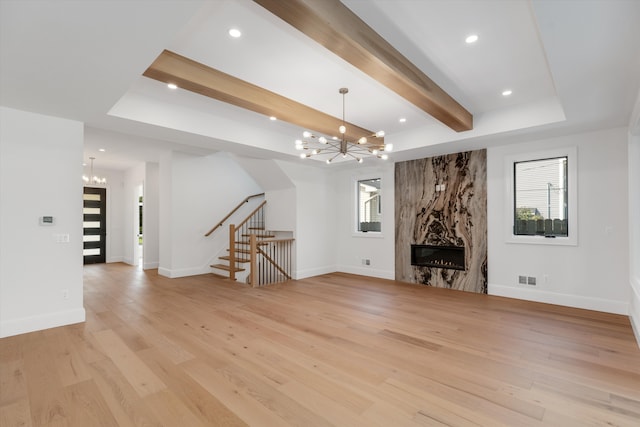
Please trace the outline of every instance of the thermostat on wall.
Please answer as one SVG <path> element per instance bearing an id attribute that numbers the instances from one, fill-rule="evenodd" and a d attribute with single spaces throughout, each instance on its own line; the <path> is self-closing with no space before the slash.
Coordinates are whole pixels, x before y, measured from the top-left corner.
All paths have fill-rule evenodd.
<path id="1" fill-rule="evenodd" d="M 39 221 L 40 225 L 53 225 L 54 223 L 54 217 L 52 216 L 43 216 L 39 218 Z"/>

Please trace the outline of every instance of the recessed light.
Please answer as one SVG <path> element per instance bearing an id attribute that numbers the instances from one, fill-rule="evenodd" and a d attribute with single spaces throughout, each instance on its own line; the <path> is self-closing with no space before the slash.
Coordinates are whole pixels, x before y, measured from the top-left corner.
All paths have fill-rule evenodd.
<path id="1" fill-rule="evenodd" d="M 274 116 L 270 116 L 269 120 L 270 119 L 271 121 L 275 121 L 278 119 Z"/>
<path id="2" fill-rule="evenodd" d="M 472 44 L 478 41 L 478 35 L 474 34 L 470 34 L 472 35 L 467 36 L 465 40 L 466 43 L 468 44 Z"/>
<path id="3" fill-rule="evenodd" d="M 234 38 L 238 38 L 241 37 L 242 34 L 240 30 L 236 28 L 230 28 L 228 32 L 229 35 Z"/>
<path id="4" fill-rule="evenodd" d="M 167 87 L 170 89 L 174 90 L 178 88 L 178 86 L 174 83 L 169 83 L 168 82 Z"/>
<path id="5" fill-rule="evenodd" d="M 503 94 L 501 95 L 506 97 L 511 95 L 512 94 L 512 90 L 505 90 L 501 93 Z"/>
<path id="6" fill-rule="evenodd" d="M 403 117 L 404 118 L 400 118 L 399 121 L 400 123 L 404 123 L 408 120 L 407 119 Z"/>
<path id="7" fill-rule="evenodd" d="M 99 150 L 97 151 L 103 152 L 107 151 L 103 148 L 99 148 Z"/>

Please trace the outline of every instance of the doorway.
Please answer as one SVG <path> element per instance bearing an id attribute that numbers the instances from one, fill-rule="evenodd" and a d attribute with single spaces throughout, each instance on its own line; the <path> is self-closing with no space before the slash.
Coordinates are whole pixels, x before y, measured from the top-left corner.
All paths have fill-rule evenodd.
<path id="1" fill-rule="evenodd" d="M 84 187 L 83 196 L 83 264 L 106 263 L 106 188 Z"/>

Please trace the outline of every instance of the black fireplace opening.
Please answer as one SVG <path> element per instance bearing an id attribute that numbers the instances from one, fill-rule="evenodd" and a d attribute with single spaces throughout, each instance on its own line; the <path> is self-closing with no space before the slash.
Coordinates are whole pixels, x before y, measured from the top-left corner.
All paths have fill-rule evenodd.
<path id="1" fill-rule="evenodd" d="M 432 267 L 459 270 L 465 270 L 465 247 L 449 246 L 423 245 L 411 245 L 411 265 Z"/>

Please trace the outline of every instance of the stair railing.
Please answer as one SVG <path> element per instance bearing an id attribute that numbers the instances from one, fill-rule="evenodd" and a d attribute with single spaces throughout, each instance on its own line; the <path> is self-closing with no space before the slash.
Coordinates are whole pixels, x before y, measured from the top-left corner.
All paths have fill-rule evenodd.
<path id="1" fill-rule="evenodd" d="M 251 234 L 249 239 L 250 245 L 250 265 L 249 284 L 253 287 L 282 282 L 292 279 L 291 275 L 292 271 L 293 238 L 281 239 L 259 239 L 255 234 Z"/>
<path id="2" fill-rule="evenodd" d="M 237 246 L 246 246 L 243 250 L 245 258 L 249 251 L 249 238 L 251 234 L 256 235 L 251 231 L 260 230 L 264 230 L 264 207 L 266 203 L 266 199 L 257 207 L 238 225 L 230 224 L 229 227 L 229 254 L 230 280 L 235 281 L 236 266 L 237 262 L 236 260 Z"/>
<path id="3" fill-rule="evenodd" d="M 246 203 L 253 198 L 263 196 L 266 194 L 264 193 L 260 193 L 258 194 L 250 195 L 241 202 L 224 217 L 221 221 L 208 231 L 205 235 L 206 238 L 210 235 L 220 227 L 222 226 L 224 222 L 228 219 L 239 209 Z"/>

